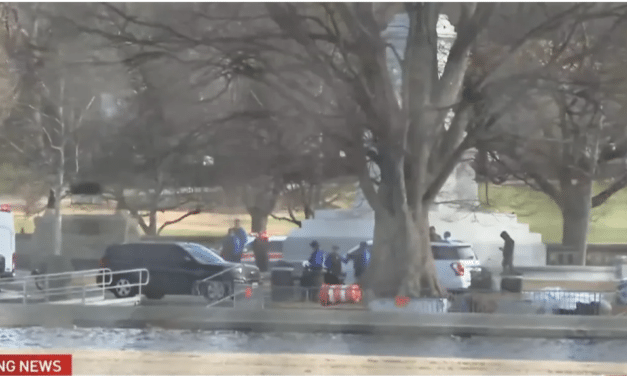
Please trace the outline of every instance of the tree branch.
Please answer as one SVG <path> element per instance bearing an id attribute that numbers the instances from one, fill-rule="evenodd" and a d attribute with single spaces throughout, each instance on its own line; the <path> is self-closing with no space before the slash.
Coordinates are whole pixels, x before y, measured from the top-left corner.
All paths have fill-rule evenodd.
<path id="1" fill-rule="evenodd" d="M 201 212 L 200 207 L 197 207 L 196 209 L 189 211 L 185 214 L 174 220 L 168 221 L 167 221 L 160 226 L 157 232 L 157 235 L 159 235 L 165 227 L 179 222 L 190 216 L 200 214 Z"/>
<path id="2" fill-rule="evenodd" d="M 272 218 L 276 220 L 286 221 L 297 225 L 300 227 L 298 228 L 302 227 L 302 221 L 299 221 L 295 219 L 292 213 L 290 213 L 291 218 L 284 217 L 280 217 L 275 215 L 271 213 L 270 216 Z"/>
<path id="3" fill-rule="evenodd" d="M 596 208 L 604 203 L 614 194 L 620 190 L 627 186 L 627 173 L 620 178 L 616 180 L 607 188 L 592 198 L 592 208 Z"/>

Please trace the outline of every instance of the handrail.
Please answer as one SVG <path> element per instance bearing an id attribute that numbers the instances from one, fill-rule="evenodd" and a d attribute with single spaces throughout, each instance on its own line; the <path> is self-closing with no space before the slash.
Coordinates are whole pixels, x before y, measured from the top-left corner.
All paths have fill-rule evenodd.
<path id="1" fill-rule="evenodd" d="M 192 287 L 192 295 L 197 296 L 201 296 L 203 295 L 199 289 L 199 285 L 204 282 L 206 282 L 220 275 L 242 266 L 234 266 L 232 267 L 224 270 L 218 273 L 205 278 L 201 280 L 195 281 Z"/>
<path id="2" fill-rule="evenodd" d="M 222 271 L 216 274 L 210 276 L 206 278 L 199 281 L 197 282 L 204 282 L 210 280 L 214 278 L 231 270 L 238 268 L 238 267 L 243 268 L 243 266 L 236 266 L 229 268 Z"/>
<path id="3" fill-rule="evenodd" d="M 205 308 L 210 308 L 214 306 L 232 298 L 234 298 L 240 295 L 244 295 L 246 293 L 245 289 L 244 291 L 240 291 L 236 293 L 235 290 L 234 285 L 233 288 L 233 293 L 230 294 L 221 299 L 218 300 L 214 302 L 209 303 Z"/>
<path id="4" fill-rule="evenodd" d="M 62 295 L 71 295 L 80 292 L 82 303 L 85 303 L 87 293 L 96 292 L 101 292 L 100 297 L 104 300 L 106 291 L 115 288 L 112 284 L 114 275 L 137 273 L 139 274 L 138 282 L 125 285 L 128 287 L 138 287 L 138 295 L 141 299 L 141 288 L 149 283 L 149 272 L 146 268 L 141 268 L 117 271 L 106 268 L 57 273 L 32 275 L 17 279 L 12 279 L 4 281 L 0 281 L 0 286 L 11 285 L 21 285 L 22 289 L 22 303 L 26 304 L 29 296 L 27 286 L 32 281 L 37 289 L 34 294 L 30 294 L 30 297 L 43 297 L 47 303 L 51 296 Z M 75 285 L 70 285 L 58 287 L 50 287 L 50 282 L 60 281 L 58 280 L 70 281 L 74 279 L 83 279 L 92 277 L 102 277 L 101 281 L 95 278 L 93 282 L 83 283 L 79 286 Z M 143 280 L 144 271 L 147 279 Z M 39 285 L 43 283 L 43 287 Z"/>

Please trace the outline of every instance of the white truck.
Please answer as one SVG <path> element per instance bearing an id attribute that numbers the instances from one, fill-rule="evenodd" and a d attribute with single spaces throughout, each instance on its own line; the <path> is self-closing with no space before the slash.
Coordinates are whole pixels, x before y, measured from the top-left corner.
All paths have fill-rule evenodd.
<path id="1" fill-rule="evenodd" d="M 15 232 L 14 217 L 9 204 L 2 204 L 0 207 L 0 278 L 11 278 L 15 276 L 15 246 L 16 242 L 15 237 Z"/>

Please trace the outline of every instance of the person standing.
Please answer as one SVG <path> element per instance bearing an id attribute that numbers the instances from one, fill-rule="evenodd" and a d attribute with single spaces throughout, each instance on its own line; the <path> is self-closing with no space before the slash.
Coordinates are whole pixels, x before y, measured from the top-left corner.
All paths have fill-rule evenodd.
<path id="1" fill-rule="evenodd" d="M 356 251 L 349 254 L 343 261 L 346 263 L 352 260 L 353 264 L 355 278 L 358 283 L 361 278 L 363 274 L 366 270 L 370 262 L 370 251 L 366 241 L 362 241 Z"/>
<path id="2" fill-rule="evenodd" d="M 246 242 L 241 240 L 241 236 L 238 236 L 237 231 L 238 230 L 234 230 L 233 233 L 233 241 L 234 245 L 233 250 L 233 258 L 232 262 L 241 263 L 241 260 Z"/>
<path id="3" fill-rule="evenodd" d="M 449 231 L 445 231 L 445 232 L 443 235 L 443 241 L 449 243 L 456 243 L 459 241 L 454 240 L 452 237 L 450 232 Z"/>
<path id="4" fill-rule="evenodd" d="M 499 249 L 503 252 L 503 259 L 502 264 L 503 270 L 503 274 L 511 274 L 514 272 L 513 267 L 513 257 L 515 242 L 507 232 L 503 231 L 500 236 L 504 241 L 504 246 Z"/>
<path id="5" fill-rule="evenodd" d="M 223 239 L 222 246 L 222 250 L 221 254 L 222 258 L 229 262 L 233 262 L 235 258 L 235 251 L 236 245 L 238 241 L 234 234 L 234 229 L 230 228 L 228 231 L 227 236 Z"/>
<path id="6" fill-rule="evenodd" d="M 326 253 L 320 249 L 319 243 L 315 240 L 310 243 L 310 246 L 313 250 L 307 262 L 307 268 L 311 270 L 315 270 L 320 271 L 323 269 L 326 256 Z"/>
<path id="7" fill-rule="evenodd" d="M 442 239 L 440 235 L 436 233 L 436 230 L 434 226 L 431 226 L 429 230 L 430 241 L 433 242 L 442 242 Z"/>
<path id="8" fill-rule="evenodd" d="M 301 280 L 301 286 L 307 289 L 307 294 L 312 302 L 319 298 L 318 297 L 319 288 L 323 281 L 323 268 L 326 257 L 326 253 L 320 249 L 319 243 L 315 240 L 310 243 L 310 246 L 313 250 L 308 261 L 305 262 L 305 270 L 303 270 L 303 274 Z"/>
<path id="9" fill-rule="evenodd" d="M 340 278 L 342 274 L 342 258 L 339 254 L 339 246 L 333 246 L 332 251 L 325 260 L 324 265 L 326 271 L 324 279 L 326 284 L 341 284 Z"/>
<path id="10" fill-rule="evenodd" d="M 239 240 L 242 246 L 242 248 L 247 244 L 248 240 L 248 235 L 246 231 L 241 225 L 241 223 L 239 219 L 235 219 L 233 228 L 235 232 L 235 235 Z"/>

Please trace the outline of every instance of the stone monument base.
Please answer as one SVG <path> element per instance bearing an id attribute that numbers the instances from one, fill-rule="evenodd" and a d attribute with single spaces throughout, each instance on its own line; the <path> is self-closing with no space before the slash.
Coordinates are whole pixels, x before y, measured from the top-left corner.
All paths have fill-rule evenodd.
<path id="1" fill-rule="evenodd" d="M 26 256 L 31 262 L 31 267 L 46 270 L 47 273 L 56 273 L 74 270 L 73 264 L 81 264 L 75 261 L 83 261 L 83 264 L 97 266 L 97 262 L 102 256 L 107 246 L 133 241 L 139 241 L 141 237 L 137 221 L 126 211 L 119 211 L 113 214 L 103 215 L 62 215 L 62 245 L 61 256 L 54 256 L 52 244 L 54 225 L 54 214 L 53 210 L 47 210 L 41 217 L 35 218 L 35 230 L 32 237 L 27 245 L 19 249 L 20 255 Z"/>

